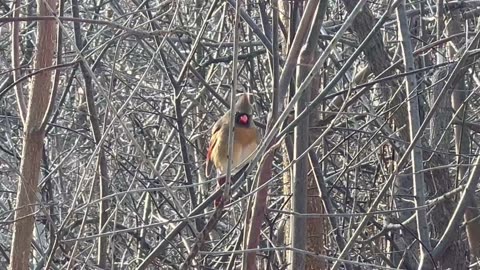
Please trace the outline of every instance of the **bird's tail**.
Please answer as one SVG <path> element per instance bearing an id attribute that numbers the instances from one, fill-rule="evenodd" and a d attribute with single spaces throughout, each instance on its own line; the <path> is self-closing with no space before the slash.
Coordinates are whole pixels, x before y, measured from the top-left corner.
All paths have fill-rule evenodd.
<path id="1" fill-rule="evenodd" d="M 221 188 L 226 181 L 226 177 L 224 176 L 217 180 L 217 189 L 221 189 Z M 214 206 L 217 207 L 223 202 L 223 197 L 222 195 L 218 197 L 217 197 L 214 202 Z"/>
<path id="2" fill-rule="evenodd" d="M 248 166 L 248 164 L 246 164 L 246 165 L 233 175 L 232 174 L 231 181 L 232 185 L 240 178 L 245 171 Z M 225 184 L 226 180 L 226 176 L 224 176 L 217 179 L 217 189 L 219 189 Z M 215 199 L 214 204 L 215 208 L 216 206 L 217 208 L 224 199 L 223 196 L 219 196 L 219 197 Z"/>

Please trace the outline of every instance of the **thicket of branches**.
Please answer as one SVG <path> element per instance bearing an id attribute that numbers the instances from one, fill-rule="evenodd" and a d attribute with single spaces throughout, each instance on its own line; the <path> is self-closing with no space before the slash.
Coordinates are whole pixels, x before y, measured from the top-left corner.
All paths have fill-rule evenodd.
<path id="1" fill-rule="evenodd" d="M 478 139 L 480 74 L 478 64 L 480 44 L 480 1 L 385 0 L 381 1 L 325 0 L 292 1 L 276 0 L 97 1 L 15 0 L 0 3 L 0 269 L 112 269 L 393 269 L 476 269 L 480 255 L 480 226 L 477 192 L 480 167 Z M 263 138 L 249 167 L 232 184 L 230 201 L 216 209 L 211 202 L 223 192 L 216 189 L 216 179 L 206 179 L 204 167 L 211 127 L 231 106 L 231 93 L 253 93 L 256 124 Z"/>

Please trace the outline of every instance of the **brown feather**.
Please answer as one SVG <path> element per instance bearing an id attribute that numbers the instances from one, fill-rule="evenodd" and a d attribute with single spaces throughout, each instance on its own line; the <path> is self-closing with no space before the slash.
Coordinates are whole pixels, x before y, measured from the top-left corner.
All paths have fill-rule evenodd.
<path id="1" fill-rule="evenodd" d="M 248 115 L 249 120 L 247 124 L 243 123 L 235 123 L 234 132 L 232 164 L 232 169 L 234 169 L 252 154 L 255 150 L 258 144 L 259 139 L 256 127 L 253 123 L 252 115 L 253 111 L 247 95 L 241 95 L 235 106 L 235 112 Z M 216 168 L 219 174 L 225 174 L 227 170 L 228 160 L 228 139 L 230 114 L 228 112 L 216 122 L 212 130 L 212 135 L 210 140 L 210 144 L 207 155 L 206 166 L 206 174 L 209 178 L 212 165 Z M 218 186 L 223 185 L 225 181 L 224 176 L 218 180 Z M 215 201 L 215 205 L 222 201 L 221 197 Z"/>

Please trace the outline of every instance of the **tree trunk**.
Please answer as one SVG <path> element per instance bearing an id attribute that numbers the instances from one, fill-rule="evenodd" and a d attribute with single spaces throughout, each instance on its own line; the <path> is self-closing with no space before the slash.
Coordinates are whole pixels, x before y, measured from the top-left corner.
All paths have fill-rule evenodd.
<path id="1" fill-rule="evenodd" d="M 299 87 L 305 79 L 311 68 L 319 56 L 317 43 L 318 35 L 322 26 L 323 22 L 328 6 L 328 1 L 322 0 L 318 4 L 315 16 L 315 20 L 311 28 L 305 44 L 300 53 L 299 64 L 296 86 Z M 326 229 L 324 226 L 324 217 L 318 217 L 316 218 L 306 218 L 306 250 L 320 254 L 325 254 L 324 242 Z M 306 202 L 307 208 L 305 212 L 315 214 L 320 214 L 324 213 L 320 192 L 316 184 L 315 178 L 313 174 L 309 174 L 306 178 Z M 327 269 L 327 262 L 317 257 L 307 256 L 305 259 L 305 269 Z M 314 93 L 317 93 L 321 83 L 320 75 L 317 75 L 311 84 L 304 94 L 307 101 L 310 102 L 314 97 Z M 306 117 L 305 126 L 309 131 L 305 135 L 304 142 L 313 142 L 318 138 L 311 136 L 310 125 L 309 123 L 314 115 L 310 117 Z M 310 167 L 308 157 L 305 158 L 306 167 Z M 295 112 L 300 113 L 303 108 L 298 108 Z M 311 171 L 312 167 L 307 170 Z"/>
<path id="2" fill-rule="evenodd" d="M 480 212 L 473 194 L 467 194 L 467 206 L 465 210 L 464 217 L 468 241 L 470 248 L 470 252 L 474 262 L 480 258 Z M 467 116 L 468 106 L 466 102 L 466 97 L 471 93 L 470 88 L 465 84 L 466 78 L 461 75 L 456 84 L 454 89 L 458 89 L 458 91 L 453 91 L 451 101 L 453 109 L 456 114 L 455 116 L 459 121 L 463 122 Z M 458 165 L 471 164 L 471 162 L 467 157 L 471 151 L 470 146 L 470 136 L 467 128 L 462 125 L 454 125 L 455 151 L 457 158 Z M 449 36 L 462 32 L 466 28 L 462 26 L 463 20 L 460 20 L 457 13 L 453 12 L 451 19 L 447 24 L 446 31 Z M 449 58 L 454 60 L 456 53 L 456 49 L 462 47 L 461 38 L 456 38 L 449 43 L 448 50 Z M 468 172 L 466 166 L 459 166 L 457 170 L 457 182 L 464 178 Z"/>
<path id="3" fill-rule="evenodd" d="M 428 255 L 431 249 L 429 228 L 427 220 L 427 211 L 424 207 L 426 199 L 425 198 L 426 192 L 423 169 L 423 151 L 419 140 L 411 153 L 413 179 L 414 199 L 416 209 L 417 233 L 419 240 L 422 244 L 419 246 L 420 252 L 420 257 L 419 268 L 424 269 L 433 269 L 433 263 Z M 408 109 L 408 114 L 410 138 L 412 142 L 421 125 L 419 100 L 421 88 L 417 84 L 416 75 L 408 75 L 405 81 L 406 94 L 409 98 L 407 103 Z M 406 15 L 404 2 L 397 7 L 397 18 L 399 33 L 398 33 L 402 51 L 404 66 L 406 71 L 411 71 L 415 70 L 413 51 Z"/>
<path id="4" fill-rule="evenodd" d="M 95 143 L 99 148 L 97 164 L 95 167 L 98 172 L 95 177 L 98 188 L 98 196 L 100 200 L 98 210 L 99 221 L 98 228 L 98 233 L 101 234 L 106 226 L 108 217 L 109 200 L 101 199 L 109 195 L 109 179 L 107 161 L 101 143 L 102 133 L 100 125 L 100 120 L 96 109 L 92 79 L 87 62 L 81 62 L 80 64 L 85 84 L 85 89 L 87 106 L 91 129 L 94 137 Z M 106 267 L 107 260 L 108 238 L 104 236 L 98 238 L 97 263 L 100 267 Z M 83 49 L 84 43 L 81 35 L 80 22 L 74 22 L 75 41 L 76 45 L 79 49 Z M 79 10 L 77 0 L 72 0 L 72 12 L 74 17 L 79 17 Z"/>
<path id="5" fill-rule="evenodd" d="M 44 118 L 46 118 L 51 95 L 52 79 L 52 70 L 44 70 L 33 77 L 33 82 L 29 94 L 29 99 L 23 139 L 22 157 L 20 167 L 20 177 L 18 183 L 15 216 L 15 221 L 13 229 L 13 237 L 10 258 L 10 269 L 15 270 L 26 270 L 30 268 L 29 263 L 35 218 L 35 206 L 37 202 L 37 192 L 38 180 L 40 176 L 40 170 L 45 132 Z M 55 51 L 56 29 L 56 22 L 53 20 L 38 21 L 37 38 L 37 52 L 34 67 L 36 70 L 52 66 Z M 49 8 L 56 8 L 56 0 L 46 0 L 48 1 L 37 0 L 38 12 L 39 16 L 52 16 Z"/>

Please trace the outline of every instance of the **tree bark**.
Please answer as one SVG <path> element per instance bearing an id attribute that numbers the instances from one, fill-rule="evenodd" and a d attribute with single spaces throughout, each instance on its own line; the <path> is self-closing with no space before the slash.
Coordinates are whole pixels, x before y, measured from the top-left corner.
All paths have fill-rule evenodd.
<path id="1" fill-rule="evenodd" d="M 101 198 L 106 197 L 109 193 L 109 179 L 107 161 L 101 144 L 102 133 L 100 125 L 100 121 L 95 104 L 94 89 L 91 76 L 88 70 L 89 68 L 83 60 L 80 64 L 84 80 L 87 106 L 91 129 L 94 137 L 95 143 L 99 147 L 97 164 L 96 167 L 99 173 L 94 177 L 97 179 L 98 189 L 98 196 L 100 200 L 99 204 L 98 213 L 99 218 L 98 231 L 99 234 L 103 232 L 104 228 L 107 224 L 108 215 L 107 210 L 109 207 L 109 201 Z M 106 267 L 107 261 L 108 237 L 99 237 L 98 241 L 97 258 L 97 264 L 101 267 Z M 83 49 L 84 43 L 81 35 L 80 22 L 74 22 L 75 43 L 79 49 Z M 72 12 L 74 17 L 79 17 L 79 10 L 77 0 L 72 0 Z"/>
<path id="2" fill-rule="evenodd" d="M 423 170 L 423 151 L 421 148 L 421 142 L 417 142 L 416 147 L 411 153 L 413 177 L 413 184 L 416 210 L 417 232 L 420 243 L 420 257 L 419 268 L 424 269 L 432 269 L 433 263 L 428 255 L 431 249 L 429 228 L 427 221 L 427 211 L 423 207 L 426 201 L 425 197 L 426 193 Z M 416 74 L 407 76 L 405 82 L 408 100 L 407 104 L 408 108 L 408 113 L 410 140 L 413 141 L 415 136 L 421 125 L 420 115 L 419 98 L 421 90 L 417 84 Z M 405 3 L 403 2 L 397 8 L 397 18 L 399 33 L 399 38 L 402 50 L 404 66 L 406 71 L 411 71 L 415 70 L 412 45 L 406 17 L 405 12 Z"/>
<path id="3" fill-rule="evenodd" d="M 299 67 L 297 71 L 296 86 L 299 87 L 305 79 L 314 63 L 319 56 L 318 49 L 318 34 L 323 24 L 324 19 L 328 6 L 328 1 L 323 0 L 318 3 L 315 15 L 315 20 L 310 30 L 304 46 L 300 52 L 299 63 Z M 320 217 L 316 218 L 305 218 L 306 228 L 306 236 L 305 249 L 318 254 L 325 254 L 324 243 L 325 235 L 324 218 Z M 320 192 L 317 187 L 315 177 L 311 174 L 307 176 L 305 171 L 306 187 L 306 212 L 320 214 L 324 213 Z M 305 122 L 297 127 L 297 131 L 304 127 L 306 131 L 300 131 L 303 137 L 301 139 L 308 145 L 297 154 L 302 154 L 310 144 L 317 139 L 310 129 L 310 123 L 311 119 L 314 115 L 313 114 L 309 117 L 305 117 Z M 316 75 L 309 88 L 304 92 L 306 103 L 297 105 L 304 107 L 311 101 L 313 95 L 318 94 L 316 90 L 320 88 L 320 75 Z M 317 257 L 307 256 L 305 259 L 305 269 L 327 269 L 327 262 Z M 308 156 L 305 156 L 302 160 L 294 166 L 302 164 L 310 172 Z M 304 108 L 297 108 L 296 112 L 300 113 Z M 292 232 L 294 230 L 292 225 Z"/>
<path id="4" fill-rule="evenodd" d="M 42 122 L 48 110 L 50 100 L 52 84 L 52 70 L 44 70 L 33 77 L 33 82 L 29 92 L 29 99 L 23 139 L 22 157 L 20 167 L 20 177 L 18 183 L 14 226 L 9 268 L 13 270 L 25 270 L 29 269 L 29 263 L 35 218 L 35 206 L 37 202 L 37 192 L 38 180 L 40 176 L 40 170 L 45 132 L 45 127 Z M 38 21 L 37 38 L 37 52 L 35 56 L 34 68 L 37 70 L 53 65 L 53 60 L 55 51 L 56 29 L 56 21 L 52 20 Z M 50 8 L 56 8 L 56 0 L 48 0 L 46 1 L 38 0 L 37 3 L 39 16 L 51 16 Z"/>
<path id="5" fill-rule="evenodd" d="M 467 204 L 464 215 L 464 219 L 466 226 L 467 236 L 471 255 L 475 261 L 480 259 L 480 212 L 477 205 L 474 194 L 466 194 L 467 198 Z M 452 92 L 452 98 L 451 103 L 455 113 L 455 118 L 463 122 L 467 116 L 468 103 L 466 103 L 466 97 L 471 93 L 470 88 L 465 84 L 466 79 L 465 76 L 460 76 L 454 88 L 459 90 Z M 470 136 L 467 128 L 463 125 L 454 125 L 455 152 L 458 164 L 471 164 L 467 157 L 470 152 Z M 451 15 L 451 19 L 447 24 L 446 30 L 449 36 L 462 32 L 463 25 L 456 12 Z M 461 38 L 457 38 L 452 40 L 448 47 L 448 54 L 450 59 L 454 59 L 456 54 L 456 48 L 460 48 L 463 44 L 461 42 Z M 457 170 L 457 182 L 464 178 L 467 174 L 467 167 L 459 166 Z"/>

